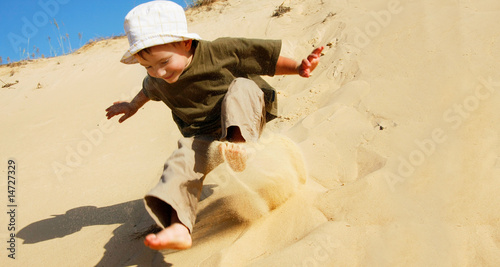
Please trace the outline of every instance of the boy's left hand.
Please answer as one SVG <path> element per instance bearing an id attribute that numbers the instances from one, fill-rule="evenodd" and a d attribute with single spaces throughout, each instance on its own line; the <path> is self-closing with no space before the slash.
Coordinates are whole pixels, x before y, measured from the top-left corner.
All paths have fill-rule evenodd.
<path id="1" fill-rule="evenodd" d="M 324 48 L 323 46 L 320 47 L 315 49 L 306 59 L 302 60 L 302 61 L 298 68 L 299 72 L 299 75 L 306 78 L 310 77 L 311 73 L 316 67 L 318 65 L 321 54 Z"/>

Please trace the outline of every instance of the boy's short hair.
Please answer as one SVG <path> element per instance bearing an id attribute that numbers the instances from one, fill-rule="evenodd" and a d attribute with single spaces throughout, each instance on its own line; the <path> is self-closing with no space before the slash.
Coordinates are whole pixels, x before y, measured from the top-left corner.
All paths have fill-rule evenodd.
<path id="1" fill-rule="evenodd" d="M 137 55 L 141 57 L 141 58 L 145 60 L 145 58 L 143 54 L 145 53 L 149 55 L 151 54 L 150 49 L 150 47 L 146 48 L 145 48 L 139 51 L 134 55 Z"/>
<path id="2" fill-rule="evenodd" d="M 145 60 L 143 53 L 145 53 L 149 55 L 151 54 L 151 47 L 148 47 L 136 52 L 135 56 L 136 54 Z M 192 40 L 192 44 L 191 47 L 194 48 L 197 46 L 198 42 L 197 40 Z M 170 44 L 174 46 L 175 46 L 181 43 L 179 42 L 171 42 L 173 43 L 168 43 Z"/>
<path id="3" fill-rule="evenodd" d="M 122 57 L 121 62 L 127 64 L 131 64 L 138 63 L 134 56 L 138 52 L 153 46 L 193 39 L 197 40 L 201 39 L 200 36 L 194 33 L 188 33 L 187 28 L 187 23 L 183 8 L 174 2 L 168 1 L 160 1 L 156 1 L 148 2 L 140 5 L 132 9 L 125 17 L 124 28 L 127 35 L 130 47 Z"/>

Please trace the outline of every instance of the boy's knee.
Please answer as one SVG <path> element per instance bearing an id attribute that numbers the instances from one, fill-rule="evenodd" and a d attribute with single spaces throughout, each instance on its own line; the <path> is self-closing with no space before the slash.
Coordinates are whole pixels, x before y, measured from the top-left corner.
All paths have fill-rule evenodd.
<path id="1" fill-rule="evenodd" d="M 264 95 L 263 91 L 258 86 L 255 82 L 249 79 L 245 78 L 235 78 L 231 84 L 230 85 L 228 91 L 232 93 L 244 93 L 248 95 L 249 97 L 252 96 L 256 96 L 263 99 Z"/>
<path id="2" fill-rule="evenodd" d="M 241 77 L 238 77 L 234 79 L 232 83 L 235 84 L 241 84 L 254 85 L 256 86 L 255 82 L 249 79 Z"/>

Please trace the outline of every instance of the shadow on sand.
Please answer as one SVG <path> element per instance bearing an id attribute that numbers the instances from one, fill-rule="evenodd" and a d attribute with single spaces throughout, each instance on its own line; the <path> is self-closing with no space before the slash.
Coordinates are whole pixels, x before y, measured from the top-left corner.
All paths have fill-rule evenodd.
<path id="1" fill-rule="evenodd" d="M 147 233 L 155 231 L 155 223 L 148 214 L 146 210 L 142 199 L 135 200 L 110 206 L 98 208 L 94 206 L 83 206 L 69 210 L 64 214 L 59 215 L 30 224 L 19 231 L 17 236 L 24 240 L 23 244 L 32 244 L 52 239 L 59 238 L 78 232 L 84 227 L 89 226 L 99 225 L 122 224 L 113 231 L 113 236 L 104 247 L 106 250 L 102 258 L 95 266 L 173 266 L 165 262 L 162 252 L 152 250 L 143 245 L 143 238 Z"/>

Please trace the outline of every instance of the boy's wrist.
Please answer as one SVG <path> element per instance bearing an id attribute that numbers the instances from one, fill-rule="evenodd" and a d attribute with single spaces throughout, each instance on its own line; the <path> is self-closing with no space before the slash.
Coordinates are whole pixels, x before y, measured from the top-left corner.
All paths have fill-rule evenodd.
<path id="1" fill-rule="evenodd" d="M 140 103 L 135 99 L 133 100 L 129 103 L 130 108 L 134 111 L 138 111 L 139 109 L 143 104 Z"/>
<path id="2" fill-rule="evenodd" d="M 149 98 L 144 94 L 142 90 L 141 90 L 132 101 L 129 102 L 129 106 L 132 110 L 137 111 L 147 102 L 149 101 Z"/>
<path id="3" fill-rule="evenodd" d="M 275 75 L 282 75 L 299 74 L 300 72 L 301 63 L 297 63 L 297 61 L 289 58 L 280 56 L 280 57 L 277 64 L 276 71 Z"/>
<path id="4" fill-rule="evenodd" d="M 137 103 L 136 103 L 133 101 L 129 103 L 129 107 L 133 110 L 137 110 L 136 111 L 138 110 L 138 106 Z"/>

